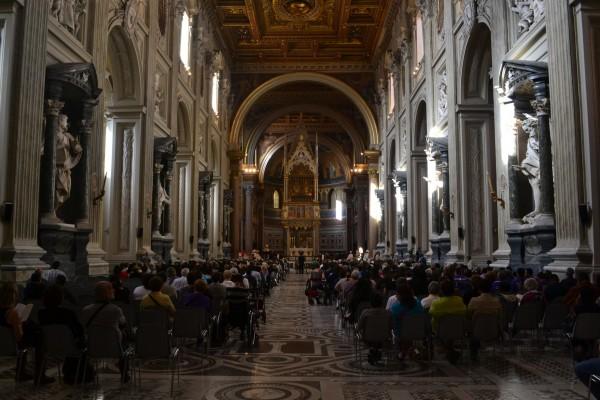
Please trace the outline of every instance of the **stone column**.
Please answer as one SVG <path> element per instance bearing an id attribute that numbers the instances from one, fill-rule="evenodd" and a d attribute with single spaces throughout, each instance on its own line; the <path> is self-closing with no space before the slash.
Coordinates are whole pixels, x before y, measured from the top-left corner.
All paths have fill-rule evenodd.
<path id="1" fill-rule="evenodd" d="M 539 158 L 540 168 L 540 205 L 539 210 L 541 215 L 546 218 L 550 218 L 551 223 L 554 224 L 554 195 L 553 174 L 552 155 L 550 131 L 549 118 L 550 106 L 548 96 L 547 76 L 531 77 L 534 84 L 534 91 L 536 99 L 530 103 L 536 112 L 538 123 Z"/>
<path id="2" fill-rule="evenodd" d="M 158 196 L 158 189 L 160 182 L 160 176 L 163 166 L 160 162 L 155 162 L 154 166 L 153 177 L 152 203 L 152 236 L 160 236 L 160 206 Z"/>
<path id="3" fill-rule="evenodd" d="M 356 242 L 358 247 L 363 247 L 364 250 L 366 239 L 364 233 L 365 229 L 364 229 L 366 222 L 366 204 L 365 197 L 364 193 L 358 191 L 355 195 L 356 223 L 357 230 L 356 231 Z"/>
<path id="4" fill-rule="evenodd" d="M 369 169 L 369 184 L 368 193 L 369 197 L 368 200 L 369 208 L 367 219 L 368 217 L 368 248 L 372 257 L 373 255 L 378 243 L 378 221 L 373 217 L 372 212 L 379 204 L 379 199 L 377 198 L 376 191 L 378 187 L 379 182 L 378 175 L 379 173 L 377 169 Z"/>
<path id="5" fill-rule="evenodd" d="M 165 166 L 164 183 L 164 189 L 167 195 L 171 196 L 171 186 L 173 177 L 172 175 L 172 171 L 175 159 L 168 159 Z M 171 236 L 171 205 L 165 202 L 163 220 L 162 218 L 163 234 L 165 236 Z"/>
<path id="6" fill-rule="evenodd" d="M 62 90 L 58 84 L 52 82 L 47 89 L 48 96 L 45 106 L 46 125 L 44 133 L 44 145 L 40 168 L 40 210 L 41 218 L 44 223 L 58 222 L 55 211 L 56 207 L 55 202 L 55 191 L 56 185 L 55 181 L 56 167 L 56 133 L 59 128 L 59 116 L 64 106 L 64 102 L 60 101 Z"/>
<path id="7" fill-rule="evenodd" d="M 375 193 L 379 202 L 381 209 L 381 218 L 378 224 L 378 238 L 377 249 L 386 249 L 386 237 L 385 220 L 386 222 L 385 213 L 385 190 L 376 190 Z"/>
<path id="8" fill-rule="evenodd" d="M 231 219 L 233 231 L 232 238 L 232 257 L 237 259 L 238 252 L 243 248 L 243 244 L 241 241 L 242 232 L 241 231 L 241 223 L 243 215 L 242 204 L 241 171 L 241 166 L 240 164 L 243 157 L 242 151 L 237 149 L 228 151 L 228 155 L 230 159 L 230 167 L 231 173 L 230 188 L 232 191 L 232 202 L 233 206 Z"/>
<path id="9" fill-rule="evenodd" d="M 245 207 L 244 226 L 244 248 L 246 252 L 251 251 L 253 246 L 253 228 L 252 221 L 253 201 L 253 197 L 255 190 L 255 186 L 252 184 L 247 184 L 244 188 L 245 199 L 244 200 Z"/>
<path id="10" fill-rule="evenodd" d="M 88 226 L 89 222 L 90 190 L 89 179 L 90 175 L 89 172 L 91 160 L 90 156 L 91 142 L 91 135 L 94 124 L 94 110 L 98 103 L 97 100 L 85 100 L 83 107 L 83 116 L 79 133 L 79 138 L 83 151 L 81 159 L 78 165 L 78 173 L 79 181 L 75 183 L 74 187 L 75 191 L 74 195 L 78 202 L 79 207 L 77 219 L 77 226 L 83 225 Z"/>
<path id="11" fill-rule="evenodd" d="M 407 182 L 406 177 L 400 184 L 400 188 L 401 194 L 403 201 L 402 214 L 403 218 L 402 231 L 401 236 L 403 240 L 408 241 L 408 197 Z"/>
<path id="12" fill-rule="evenodd" d="M 10 61 L 9 68 L 22 78 L 3 83 L 11 86 L 11 97 L 5 100 L 10 104 L 10 131 L 8 135 L 13 146 L 9 150 L 7 164 L 9 168 L 4 172 L 13 184 L 8 186 L 3 200 L 15 204 L 11 222 L 0 221 L 0 226 L 4 232 L 0 249 L 1 280 L 24 281 L 29 278 L 30 270 L 45 265 L 40 259 L 44 252 L 38 245 L 38 221 L 40 181 L 40 149 L 42 142 L 45 77 L 47 45 L 49 1 L 13 1 L 5 8 L 8 13 L 15 12 L 16 32 L 14 43 L 15 48 L 14 57 Z M 16 10 L 23 11 L 16 15 Z"/>
<path id="13" fill-rule="evenodd" d="M 441 206 L 443 222 L 443 227 L 444 229 L 443 236 L 450 236 L 450 191 L 449 187 L 450 183 L 449 168 L 448 161 L 442 161 L 440 166 L 441 170 L 443 184 L 442 193 L 442 204 Z"/>

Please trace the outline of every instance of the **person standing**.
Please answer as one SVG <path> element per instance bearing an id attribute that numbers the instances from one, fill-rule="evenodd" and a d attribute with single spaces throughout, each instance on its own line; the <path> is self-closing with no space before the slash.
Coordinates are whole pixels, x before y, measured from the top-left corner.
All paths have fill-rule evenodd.
<path id="1" fill-rule="evenodd" d="M 300 274 L 304 274 L 305 257 L 303 252 L 300 252 L 300 254 L 298 258 L 298 271 Z"/>

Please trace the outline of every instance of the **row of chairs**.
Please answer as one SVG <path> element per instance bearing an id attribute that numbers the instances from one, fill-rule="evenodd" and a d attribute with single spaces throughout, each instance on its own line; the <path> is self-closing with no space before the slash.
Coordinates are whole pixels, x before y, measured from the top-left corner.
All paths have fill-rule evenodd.
<path id="1" fill-rule="evenodd" d="M 502 317 L 496 314 L 475 314 L 470 322 L 463 315 L 448 315 L 440 317 L 437 321 L 434 336 L 429 315 L 425 314 L 405 315 L 400 322 L 400 328 L 398 336 L 394 335 L 393 331 L 378 329 L 382 326 L 387 325 L 387 321 L 367 320 L 364 335 L 355 327 L 354 341 L 356 359 L 361 360 L 365 343 L 382 343 L 385 349 L 394 349 L 396 344 L 421 342 L 425 344 L 428 359 L 432 360 L 433 339 L 437 339 L 443 343 L 451 342 L 460 345 L 461 349 L 465 348 L 464 344 L 469 339 L 474 339 L 480 342 L 494 344 L 494 351 L 497 344 L 504 340 Z M 600 339 L 600 313 L 584 313 L 578 315 L 571 331 L 567 335 L 571 343 L 578 341 L 585 341 L 594 342 Z M 555 325 L 549 325 L 539 324 L 530 326 L 533 330 L 545 326 L 554 329 Z M 518 313 L 516 313 L 512 326 L 520 326 Z M 552 319 L 548 313 L 552 313 L 552 308 L 547 308 L 548 318 Z"/>

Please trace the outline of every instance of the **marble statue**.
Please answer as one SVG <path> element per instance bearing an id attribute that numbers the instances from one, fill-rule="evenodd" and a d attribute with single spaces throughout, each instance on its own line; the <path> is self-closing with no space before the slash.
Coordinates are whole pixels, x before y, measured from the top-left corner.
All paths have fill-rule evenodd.
<path id="1" fill-rule="evenodd" d="M 162 78 L 162 74 L 160 73 L 156 73 L 155 76 L 154 84 L 155 96 L 155 113 L 159 115 L 161 115 L 161 106 L 164 101 L 164 91 L 162 88 L 161 82 Z"/>
<path id="2" fill-rule="evenodd" d="M 519 33 L 527 32 L 533 24 L 535 20 L 535 13 L 532 4 L 536 0 L 515 0 L 513 5 L 511 8 L 513 12 L 517 13 L 520 19 L 518 23 Z"/>
<path id="3" fill-rule="evenodd" d="M 534 204 L 534 210 L 523 218 L 523 221 L 527 223 L 531 223 L 536 215 L 539 214 L 540 200 L 540 170 L 539 149 L 539 145 L 537 129 L 537 118 L 528 115 L 522 124 L 522 128 L 528 137 L 526 155 L 519 166 L 514 166 L 515 169 L 519 171 L 528 179 L 533 192 Z"/>
<path id="4" fill-rule="evenodd" d="M 82 156 L 83 150 L 78 140 L 68 131 L 69 127 L 67 114 L 59 114 L 59 126 L 56 135 L 55 143 L 56 147 L 56 186 L 55 190 L 56 196 L 56 203 L 58 207 L 65 203 L 70 196 L 71 188 L 71 171 L 79 162 Z"/>
<path id="5" fill-rule="evenodd" d="M 164 188 L 159 179 L 158 182 L 158 202 L 159 206 L 158 223 L 159 228 L 162 222 L 162 218 L 165 207 L 165 205 L 170 205 L 171 203 L 171 199 L 169 195 Z"/>
<path id="6" fill-rule="evenodd" d="M 87 1 L 77 0 L 50 0 L 50 14 L 57 19 L 60 24 L 73 34 L 77 34 L 79 27 L 79 23 L 78 18 L 80 14 L 84 12 L 87 5 Z"/>

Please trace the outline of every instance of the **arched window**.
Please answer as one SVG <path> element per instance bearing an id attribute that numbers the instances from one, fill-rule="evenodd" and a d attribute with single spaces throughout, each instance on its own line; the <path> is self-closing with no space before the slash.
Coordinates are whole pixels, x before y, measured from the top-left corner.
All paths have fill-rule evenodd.
<path id="1" fill-rule="evenodd" d="M 418 66 L 422 61 L 424 56 L 424 52 L 423 23 L 420 11 L 416 16 L 414 37 L 416 38 L 415 43 L 415 65 Z"/>
<path id="2" fill-rule="evenodd" d="M 279 193 L 276 189 L 273 193 L 273 208 L 275 209 L 279 209 L 280 207 L 280 198 Z"/>
<path id="3" fill-rule="evenodd" d="M 335 208 L 335 210 L 336 220 L 341 221 L 343 218 L 343 204 L 341 200 L 336 199 Z"/>
<path id="4" fill-rule="evenodd" d="M 214 72 L 212 78 L 212 84 L 211 103 L 211 107 L 215 115 L 218 116 L 219 114 L 219 93 L 220 77 L 220 73 L 218 72 Z"/>
<path id="5" fill-rule="evenodd" d="M 190 61 L 191 57 L 191 19 L 187 13 L 188 12 L 184 12 L 182 18 L 181 24 L 180 41 L 180 59 L 186 70 L 189 74 L 191 71 Z"/>

